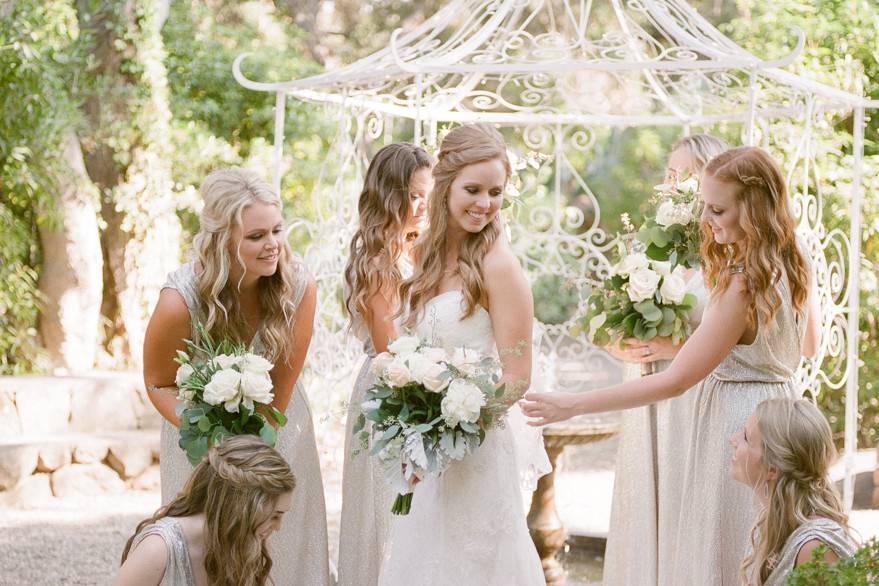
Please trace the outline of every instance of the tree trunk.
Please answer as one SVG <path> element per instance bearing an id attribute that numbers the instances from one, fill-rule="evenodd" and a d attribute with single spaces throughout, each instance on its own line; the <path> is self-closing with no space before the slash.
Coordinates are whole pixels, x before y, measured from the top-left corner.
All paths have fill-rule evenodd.
<path id="1" fill-rule="evenodd" d="M 156 9 L 161 7 L 161 0 L 118 0 L 96 4 L 81 0 L 78 6 L 81 26 L 92 38 L 92 54 L 96 63 L 96 81 L 84 97 L 83 108 L 90 123 L 90 134 L 82 139 L 88 174 L 101 191 L 101 215 L 105 225 L 101 238 L 105 264 L 105 285 L 102 311 L 111 325 L 104 342 L 113 355 L 119 353 L 137 367 L 141 366 L 143 339 L 147 320 L 168 272 L 178 265 L 180 250 L 180 226 L 177 217 L 168 157 L 170 120 L 159 16 Z"/>
<path id="2" fill-rule="evenodd" d="M 53 367 L 65 369 L 69 372 L 85 372 L 93 367 L 97 348 L 103 280 L 102 273 L 102 257 L 96 207 L 78 139 L 71 131 L 62 140 L 62 155 L 70 173 L 69 178 L 59 178 L 60 191 L 58 202 L 61 221 L 60 226 L 40 223 L 39 230 L 44 259 L 38 287 L 45 299 L 39 322 L 39 330 Z"/>

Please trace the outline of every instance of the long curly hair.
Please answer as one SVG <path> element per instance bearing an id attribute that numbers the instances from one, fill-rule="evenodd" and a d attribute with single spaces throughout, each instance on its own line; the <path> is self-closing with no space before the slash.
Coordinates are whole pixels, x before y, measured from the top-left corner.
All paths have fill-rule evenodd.
<path id="1" fill-rule="evenodd" d="M 762 437 L 762 469 L 774 468 L 779 472 L 774 486 L 769 493 L 768 505 L 760 513 L 751 531 L 750 538 L 752 550 L 740 566 L 741 584 L 756 586 L 763 584 L 773 569 L 776 560 L 787 540 L 795 529 L 811 519 L 824 518 L 833 520 L 849 531 L 848 521 L 840 498 L 828 474 L 829 468 L 837 456 L 829 424 L 817 407 L 808 400 L 778 398 L 762 401 L 756 408 L 755 415 Z"/>
<path id="2" fill-rule="evenodd" d="M 282 207 L 278 194 L 253 171 L 239 168 L 228 168 L 209 173 L 201 187 L 204 206 L 200 216 L 200 229 L 193 241 L 194 254 L 202 269 L 197 281 L 197 292 L 206 316 L 205 330 L 217 339 L 227 337 L 244 342 L 250 341 L 249 328 L 240 306 L 239 295 L 240 281 L 233 283 L 230 272 L 235 261 L 244 272 L 245 266 L 239 251 L 231 252 L 233 227 L 242 227 L 242 214 L 247 207 L 257 202 Z M 289 344 L 291 326 L 295 320 L 297 279 L 303 278 L 304 271 L 294 259 L 289 244 L 284 240 L 280 246 L 277 272 L 258 281 L 258 295 L 262 318 L 261 339 L 272 361 L 286 357 L 284 350 Z"/>
<path id="3" fill-rule="evenodd" d="M 398 264 L 410 236 L 403 231 L 410 212 L 410 184 L 414 173 L 420 169 L 430 169 L 435 161 L 423 148 L 407 143 L 389 144 L 377 152 L 368 168 L 358 203 L 358 227 L 350 242 L 349 255 L 344 273 L 345 287 L 345 306 L 350 316 L 360 315 L 366 317 L 369 312 L 368 300 L 377 293 L 383 295 L 394 308 L 399 304 L 398 291 L 402 278 Z"/>
<path id="4" fill-rule="evenodd" d="M 122 556 L 122 564 L 127 559 L 136 536 L 147 526 L 164 517 L 183 517 L 205 513 L 205 550 L 204 565 L 210 584 L 217 586 L 263 586 L 269 578 L 272 562 L 266 542 L 257 535 L 256 530 L 272 517 L 277 499 L 295 488 L 295 479 L 287 462 L 273 449 L 255 435 L 232 436 L 211 447 L 207 456 L 196 467 L 183 489 L 172 501 L 139 524 L 125 546 Z"/>
<path id="5" fill-rule="evenodd" d="M 731 245 L 717 243 L 707 223 L 703 221 L 700 251 L 705 281 L 713 289 L 712 297 L 727 289 L 732 279 L 731 266 L 741 266 L 747 281 L 747 292 L 754 310 L 748 314 L 748 323 L 752 328 L 764 323 L 769 328 L 783 300 L 775 284 L 780 278 L 787 277 L 795 311 L 803 314 L 808 295 L 809 269 L 806 258 L 798 246 L 796 238 L 796 223 L 790 208 L 787 190 L 782 173 L 775 161 L 762 149 L 755 147 L 739 147 L 727 151 L 712 159 L 705 168 L 703 174 L 737 186 L 736 196 L 739 212 L 739 223 L 744 235 L 743 239 Z"/>
<path id="6" fill-rule="evenodd" d="M 414 254 L 416 260 L 413 276 L 402 283 L 399 293 L 404 305 L 408 306 L 406 325 L 413 326 L 428 300 L 436 293 L 446 268 L 444 252 L 448 226 L 448 198 L 451 184 L 463 168 L 473 164 L 499 159 L 503 163 L 508 181 L 512 171 L 507 154 L 507 147 L 500 133 L 489 124 L 477 123 L 454 128 L 443 139 L 433 172 L 435 182 L 428 206 L 428 234 L 416 243 Z M 477 233 L 467 235 L 460 243 L 457 266 L 452 268 L 461 276 L 465 301 L 464 318 L 471 316 L 479 303 L 488 304 L 482 273 L 482 260 L 501 232 L 501 215 L 497 215 L 487 226 Z"/>

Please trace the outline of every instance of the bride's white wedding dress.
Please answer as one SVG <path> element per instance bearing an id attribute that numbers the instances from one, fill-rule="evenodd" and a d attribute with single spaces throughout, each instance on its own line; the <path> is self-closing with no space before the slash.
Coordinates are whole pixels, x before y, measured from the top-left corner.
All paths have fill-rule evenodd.
<path id="1" fill-rule="evenodd" d="M 488 431 L 482 445 L 461 461 L 455 462 L 438 478 L 426 479 L 416 486 L 409 515 L 394 517 L 379 581 L 380 586 L 518 586 L 545 585 L 541 563 L 528 531 L 520 486 L 520 467 L 512 425 Z M 415 329 L 420 338 L 438 346 L 464 346 L 486 354 L 496 354 L 490 315 L 480 306 L 473 315 L 463 320 L 463 294 L 456 290 L 440 294 L 429 301 Z"/>

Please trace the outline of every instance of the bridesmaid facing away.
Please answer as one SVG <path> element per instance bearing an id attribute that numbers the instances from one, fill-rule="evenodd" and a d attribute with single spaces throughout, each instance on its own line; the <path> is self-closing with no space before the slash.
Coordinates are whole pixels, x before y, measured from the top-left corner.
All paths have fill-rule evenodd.
<path id="1" fill-rule="evenodd" d="M 291 506 L 295 482 L 290 467 L 278 453 L 255 436 L 233 436 L 211 447 L 207 455 L 195 468 L 184 488 L 171 502 L 140 523 L 124 548 L 121 566 L 112 586 L 262 586 L 266 584 L 273 563 L 266 545 L 267 538 L 280 527 L 283 516 Z"/>
<path id="2" fill-rule="evenodd" d="M 695 393 L 686 392 L 677 397 L 646 406 L 624 411 L 616 465 L 610 527 L 602 581 L 607 586 L 641 586 L 647 584 L 674 586 L 672 562 L 675 553 L 678 523 L 682 507 L 682 475 L 688 456 L 684 439 L 692 424 Z M 709 160 L 730 148 L 724 141 L 704 133 L 683 137 L 673 147 L 668 158 L 664 183 L 674 185 L 690 177 L 698 177 Z M 612 355 L 628 363 L 626 379 L 639 377 L 638 363 L 653 363 L 653 372 L 665 370 L 679 351 L 682 343 L 675 344 L 670 337 L 656 337 L 646 342 L 634 338 L 626 339 L 623 350 L 614 342 L 607 349 Z M 686 289 L 698 298 L 689 324 L 694 331 L 701 320 L 708 296 L 701 270 L 696 268 L 685 271 Z M 639 564 L 632 564 L 633 544 L 637 544 Z"/>
<path id="3" fill-rule="evenodd" d="M 358 204 L 358 227 L 350 243 L 350 252 L 345 271 L 345 304 L 350 316 L 353 333 L 362 341 L 366 358 L 362 365 L 349 401 L 346 425 L 338 570 L 338 586 L 374 586 L 377 582 L 390 522 L 390 511 L 394 496 L 373 459 L 365 451 L 352 458 L 352 452 L 357 446 L 352 431 L 367 389 L 375 382 L 370 366 L 375 355 L 387 350 L 388 342 L 399 335 L 393 317 L 399 308 L 398 287 L 412 272 L 411 250 L 414 240 L 421 232 L 426 216 L 427 197 L 433 188 L 432 158 L 424 149 L 408 143 L 387 145 L 377 152 L 368 168 Z"/>
<path id="4" fill-rule="evenodd" d="M 762 507 L 750 534 L 750 549 L 741 566 L 741 584 L 748 586 L 782 586 L 795 567 L 811 560 L 813 550 L 823 544 L 828 548 L 823 558 L 830 563 L 855 554 L 856 544 L 851 536 L 841 500 L 827 473 L 836 456 L 830 427 L 822 413 L 808 400 L 771 399 L 760 403 L 741 430 L 732 437 L 734 453 L 731 468 L 731 477 L 749 487 Z"/>
<path id="5" fill-rule="evenodd" d="M 702 180 L 702 270 L 711 295 L 700 324 L 665 371 L 588 393 L 528 393 L 524 409 L 538 426 L 580 414 L 632 408 L 679 396 L 695 385 L 693 423 L 682 448 L 689 454 L 683 473 L 683 501 L 688 508 L 680 514 L 673 565 L 673 584 L 736 584 L 755 512 L 752 492 L 729 477 L 732 450 L 729 440 L 762 400 L 781 397 L 798 398 L 793 378 L 802 355 L 814 355 L 819 339 L 818 307 L 808 260 L 797 244 L 794 221 L 781 169 L 764 150 L 754 147 L 739 147 L 713 158 L 705 168 Z M 629 548 L 634 554 L 640 546 L 633 542 Z"/>
<path id="6" fill-rule="evenodd" d="M 298 481 L 297 497 L 289 513 L 291 520 L 271 544 L 275 561 L 271 577 L 276 584 L 308 583 L 317 586 L 330 584 L 325 506 L 320 469 L 310 408 L 299 379 L 312 334 L 316 297 L 315 283 L 302 264 L 294 259 L 285 235 L 281 201 L 277 193 L 252 171 L 234 168 L 214 171 L 204 181 L 200 191 L 205 203 L 200 216 L 200 230 L 193 240 L 194 260 L 170 274 L 148 325 L 144 347 L 144 377 L 151 401 L 164 418 L 160 459 L 163 503 L 170 503 L 193 471 L 180 446 L 175 394 L 176 352 L 185 348 L 184 339 L 198 340 L 198 323 L 216 339 L 229 338 L 246 344 L 275 364 L 270 373 L 274 395 L 273 405 L 288 416 L 287 424 L 278 430 L 277 451 L 286 459 Z"/>

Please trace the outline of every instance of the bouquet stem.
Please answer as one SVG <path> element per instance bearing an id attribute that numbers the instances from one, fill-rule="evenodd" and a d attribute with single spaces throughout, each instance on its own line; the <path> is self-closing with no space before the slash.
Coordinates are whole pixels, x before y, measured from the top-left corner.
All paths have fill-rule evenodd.
<path id="1" fill-rule="evenodd" d="M 413 493 L 404 494 L 398 494 L 393 504 L 391 512 L 396 515 L 406 515 L 410 512 Z"/>
<path id="2" fill-rule="evenodd" d="M 651 362 L 645 362 L 641 363 L 641 377 L 646 376 L 654 374 L 657 372 L 656 368 L 657 362 L 653 361 Z"/>

